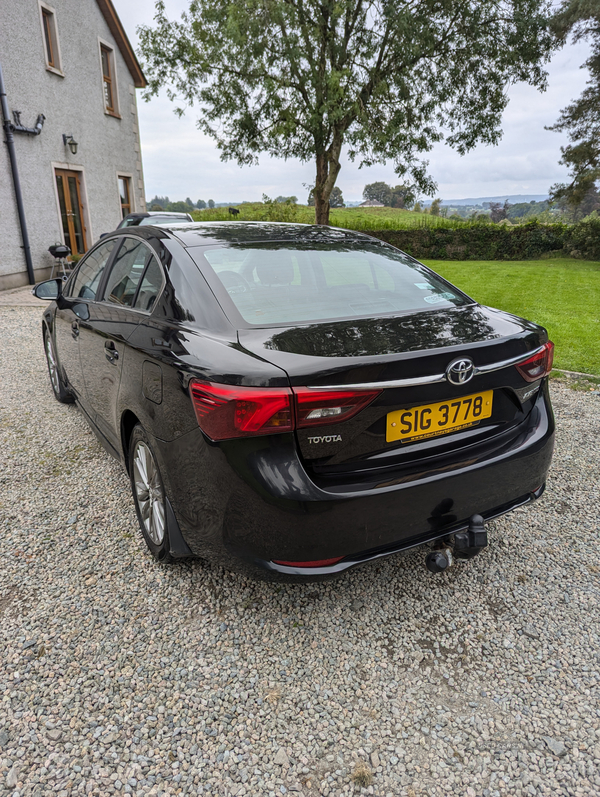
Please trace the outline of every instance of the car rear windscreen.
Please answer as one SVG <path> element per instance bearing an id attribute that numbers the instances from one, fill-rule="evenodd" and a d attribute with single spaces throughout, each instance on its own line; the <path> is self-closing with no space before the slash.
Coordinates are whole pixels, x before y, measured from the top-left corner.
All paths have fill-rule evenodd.
<path id="1" fill-rule="evenodd" d="M 203 250 L 204 257 L 224 287 L 243 319 L 251 325 L 300 323 L 316 321 L 355 318 L 420 311 L 434 308 L 465 305 L 472 302 L 454 288 L 406 255 L 378 245 L 341 246 L 337 244 L 246 244 Z"/>
<path id="2" fill-rule="evenodd" d="M 175 224 L 189 221 L 188 215 L 174 216 L 176 215 L 162 216 L 156 215 L 154 216 L 144 217 L 139 223 L 140 226 L 151 225 L 162 225 Z"/>

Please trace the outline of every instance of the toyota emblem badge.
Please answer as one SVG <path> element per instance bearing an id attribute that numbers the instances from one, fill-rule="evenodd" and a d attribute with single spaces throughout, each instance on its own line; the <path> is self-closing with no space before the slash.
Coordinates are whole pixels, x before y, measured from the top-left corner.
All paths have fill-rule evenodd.
<path id="1" fill-rule="evenodd" d="M 475 369 L 473 361 L 469 358 L 460 358 L 450 363 L 446 370 L 446 377 L 449 382 L 456 385 L 461 385 L 469 382 L 475 373 Z"/>

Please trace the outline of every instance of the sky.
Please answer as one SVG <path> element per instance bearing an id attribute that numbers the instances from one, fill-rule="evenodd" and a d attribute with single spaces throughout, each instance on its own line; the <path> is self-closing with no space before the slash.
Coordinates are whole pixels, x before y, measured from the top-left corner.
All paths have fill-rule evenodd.
<path id="1" fill-rule="evenodd" d="M 584 44 L 570 45 L 558 52 L 547 67 L 549 78 L 547 91 L 542 93 L 522 83 L 509 88 L 510 101 L 503 117 L 503 138 L 498 146 L 479 146 L 463 157 L 441 142 L 426 157 L 429 161 L 429 171 L 438 185 L 436 196 L 449 199 L 517 194 L 545 194 L 553 183 L 566 181 L 568 170 L 559 165 L 560 149 L 567 141 L 564 135 L 544 130 L 557 120 L 560 110 L 581 93 L 588 76 L 580 67 L 587 57 L 588 47 Z M 222 162 L 214 140 L 197 131 L 196 123 L 198 108 L 190 108 L 181 119 L 174 114 L 174 105 L 163 92 L 147 104 L 137 92 L 146 194 L 147 198 L 166 195 L 173 201 L 189 197 L 193 200 L 212 198 L 216 202 L 259 201 L 263 193 L 271 197 L 295 195 L 304 203 L 308 193 L 303 184 L 314 184 L 314 165 L 293 160 L 284 161 L 260 154 L 259 165 L 239 167 L 234 161 Z M 337 182 L 346 201 L 361 200 L 364 184 L 382 180 L 393 185 L 398 182 L 391 162 L 361 169 L 342 156 L 342 167 Z M 137 48 L 136 27 L 141 24 L 152 24 L 155 0 L 112 0 L 132 43 Z M 176 17 L 190 4 L 185 0 L 165 0 L 168 17 Z"/>

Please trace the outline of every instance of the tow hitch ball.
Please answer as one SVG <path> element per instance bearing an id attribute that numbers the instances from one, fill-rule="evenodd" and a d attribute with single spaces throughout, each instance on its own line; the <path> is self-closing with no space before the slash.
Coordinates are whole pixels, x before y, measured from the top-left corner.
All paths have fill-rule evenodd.
<path id="1" fill-rule="evenodd" d="M 483 517 L 477 514 L 470 517 L 468 529 L 454 534 L 454 540 L 453 549 L 448 546 L 431 552 L 426 556 L 426 568 L 433 573 L 442 572 L 452 565 L 455 557 L 461 559 L 470 559 L 480 552 L 488 543 L 487 533 L 484 527 Z"/>

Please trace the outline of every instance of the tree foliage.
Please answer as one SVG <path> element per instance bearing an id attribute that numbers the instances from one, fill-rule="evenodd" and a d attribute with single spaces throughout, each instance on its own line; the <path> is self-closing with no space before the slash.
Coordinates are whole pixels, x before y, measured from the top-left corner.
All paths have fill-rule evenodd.
<path id="1" fill-rule="evenodd" d="M 363 192 L 363 199 L 377 201 L 388 207 L 401 208 L 409 208 L 413 206 L 416 196 L 415 189 L 411 186 L 403 184 L 393 187 L 382 181 L 365 185 Z"/>
<path id="2" fill-rule="evenodd" d="M 508 200 L 506 200 L 504 204 L 497 202 L 490 202 L 490 217 L 492 222 L 497 223 L 506 219 L 507 219 L 509 206 Z"/>
<path id="3" fill-rule="evenodd" d="M 575 42 L 587 39 L 591 44 L 591 53 L 584 65 L 589 69 L 590 79 L 581 96 L 564 109 L 556 124 L 548 129 L 567 132 L 572 143 L 561 149 L 562 154 L 561 163 L 569 167 L 571 182 L 567 184 L 555 184 L 550 190 L 553 199 L 566 198 L 569 204 L 575 208 L 584 203 L 600 178 L 600 3 L 596 0 L 565 0 L 553 21 L 553 27 L 560 41 L 565 42 L 571 34 Z M 582 210 L 579 215 L 588 215 Z"/>
<path id="4" fill-rule="evenodd" d="M 391 206 L 392 190 L 388 184 L 382 181 L 378 181 L 370 184 L 365 185 L 363 192 L 363 198 L 368 201 L 376 201 L 381 203 L 386 206 Z"/>
<path id="5" fill-rule="evenodd" d="M 402 184 L 400 185 L 396 185 L 392 190 L 391 207 L 405 209 L 410 209 L 414 204 L 416 197 L 415 189 L 411 186 Z"/>
<path id="6" fill-rule="evenodd" d="M 342 191 L 337 185 L 332 190 L 329 200 L 329 208 L 341 208 L 345 207 Z M 314 187 L 311 187 L 308 198 L 307 203 L 309 207 L 314 207 L 315 205 Z"/>
<path id="7" fill-rule="evenodd" d="M 345 205 L 341 189 L 337 186 L 334 186 L 330 195 L 329 202 L 330 208 L 341 208 L 345 207 Z"/>
<path id="8" fill-rule="evenodd" d="M 440 216 L 440 211 L 442 200 L 439 198 L 435 198 L 431 204 L 429 211 L 430 215 L 435 216 Z"/>
<path id="9" fill-rule="evenodd" d="M 166 86 L 171 99 L 180 101 L 179 111 L 196 102 L 201 108 L 198 127 L 215 139 L 223 159 L 235 159 L 240 165 L 256 163 L 259 153 L 316 162 L 315 201 L 317 222 L 327 224 L 330 196 L 340 171 L 342 146 L 350 158 L 368 166 L 391 159 L 399 176 L 408 175 L 419 190 L 431 194 L 436 187 L 420 157 L 444 137 L 462 155 L 478 142 L 496 143 L 501 135 L 501 115 L 507 103 L 507 85 L 520 80 L 542 89 L 545 85 L 544 64 L 555 42 L 548 27 L 549 0 L 326 0 L 190 0 L 189 10 L 177 22 L 167 19 L 164 0 L 156 0 L 155 27 L 140 27 L 140 47 L 148 80 L 147 98 Z"/>

